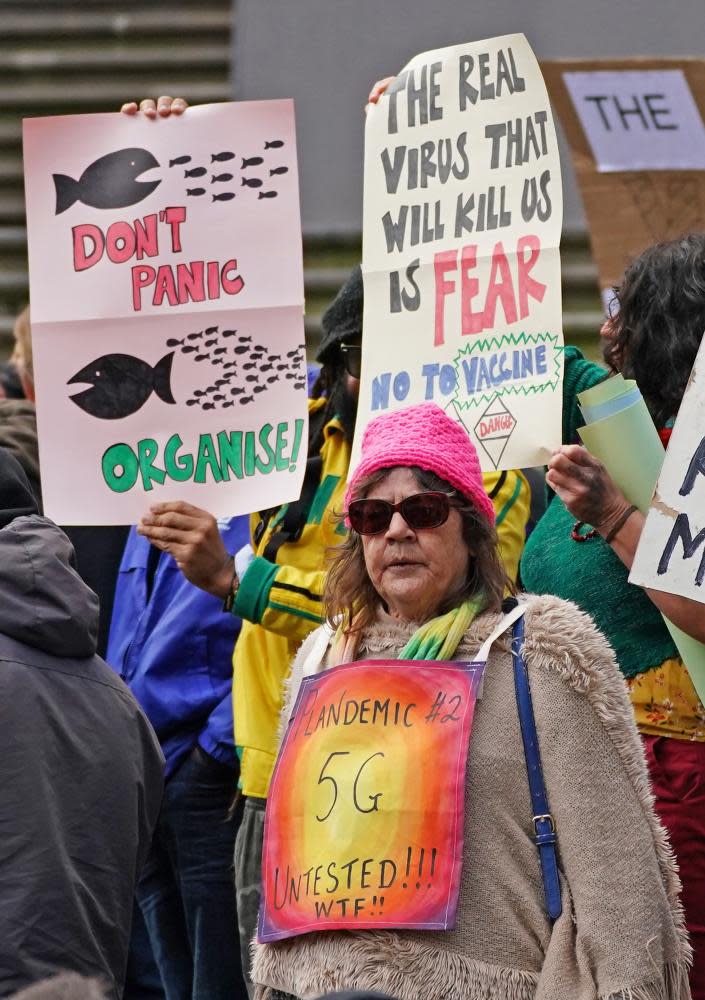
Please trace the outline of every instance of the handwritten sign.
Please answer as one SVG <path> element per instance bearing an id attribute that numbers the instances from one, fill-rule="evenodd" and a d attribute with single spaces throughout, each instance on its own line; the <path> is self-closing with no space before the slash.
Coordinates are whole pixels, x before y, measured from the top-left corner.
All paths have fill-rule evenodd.
<path id="1" fill-rule="evenodd" d="M 705 339 L 701 345 L 690 380 L 682 401 L 630 574 L 630 582 L 690 598 L 705 603 Z"/>
<path id="2" fill-rule="evenodd" d="M 484 664 L 377 660 L 348 664 L 303 681 L 276 765 L 266 812 L 263 866 L 263 901 L 260 912 L 259 941 L 272 941 L 316 930 L 393 928 L 445 929 L 454 927 L 463 851 L 464 777 L 477 688 Z"/>
<path id="3" fill-rule="evenodd" d="M 673 169 L 705 169 L 705 127 L 682 70 L 598 71 L 566 72 L 564 79 L 593 152 L 598 172 Z"/>
<path id="4" fill-rule="evenodd" d="M 420 54 L 408 64 L 366 118 L 363 272 L 365 291 L 362 377 L 355 454 L 366 422 L 382 411 L 433 399 L 464 426 L 476 446 L 485 470 L 542 464 L 560 439 L 562 359 L 562 331 L 559 245 L 562 219 L 562 190 L 556 136 L 546 90 L 535 58 L 524 36 L 514 35 Z"/>
<path id="5" fill-rule="evenodd" d="M 544 61 L 541 65 L 551 98 L 568 140 L 587 219 L 603 302 L 607 308 L 612 297 L 611 288 L 620 283 L 626 264 L 654 242 L 676 238 L 691 230 L 702 230 L 705 224 L 705 59 L 630 58 L 626 59 Z"/>
<path id="6" fill-rule="evenodd" d="M 183 118 L 150 120 L 115 114 L 30 119 L 23 122 L 32 315 L 42 485 L 46 512 L 62 524 L 134 522 L 154 500 L 185 499 L 225 517 L 296 498 L 300 490 L 306 455 L 306 378 L 303 327 L 303 277 L 293 105 L 287 101 L 206 106 L 190 109 Z"/>

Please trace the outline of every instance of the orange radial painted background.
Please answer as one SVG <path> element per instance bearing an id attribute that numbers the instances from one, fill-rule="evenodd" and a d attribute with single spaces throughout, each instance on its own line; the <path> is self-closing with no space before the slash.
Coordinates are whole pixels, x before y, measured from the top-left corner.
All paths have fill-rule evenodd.
<path id="1" fill-rule="evenodd" d="M 260 915 L 259 940 L 271 941 L 315 930 L 389 928 L 445 929 L 454 925 L 461 866 L 466 758 L 480 666 L 445 662 L 376 660 L 346 665 L 304 680 L 277 762 L 267 807 L 263 867 L 263 903 Z"/>

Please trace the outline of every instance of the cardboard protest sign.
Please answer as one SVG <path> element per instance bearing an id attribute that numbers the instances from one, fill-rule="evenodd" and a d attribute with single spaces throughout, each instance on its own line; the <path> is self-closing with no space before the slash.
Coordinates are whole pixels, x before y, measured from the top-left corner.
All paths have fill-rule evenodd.
<path id="1" fill-rule="evenodd" d="M 186 499 L 222 517 L 270 506 L 299 496 L 306 458 L 306 374 L 303 329 L 303 276 L 293 104 L 286 101 L 196 107 L 180 118 L 150 120 L 115 113 L 25 120 L 24 138 L 32 323 L 42 485 L 46 513 L 62 524 L 102 524 L 134 522 L 155 500 Z"/>
<path id="2" fill-rule="evenodd" d="M 705 339 L 700 348 L 690 380 L 681 404 L 630 574 L 630 582 L 705 602 Z"/>
<path id="3" fill-rule="evenodd" d="M 433 399 L 466 428 L 486 470 L 539 465 L 560 441 L 562 346 L 561 284 L 559 250 L 562 219 L 562 193 L 558 149 L 547 93 L 535 58 L 524 35 L 513 35 L 424 53 L 414 58 L 366 115 L 363 246 L 364 304 L 362 377 L 355 453 L 366 422 L 383 411 Z"/>
<path id="4" fill-rule="evenodd" d="M 282 745 L 273 778 L 266 813 L 263 864 L 263 891 L 258 940 L 272 941 L 316 930 L 402 928 L 443 930 L 454 927 L 463 852 L 464 778 L 477 688 L 484 664 L 378 660 L 345 665 L 304 679 Z"/>
<path id="5" fill-rule="evenodd" d="M 626 264 L 650 244 L 705 227 L 705 59 L 631 59 L 546 61 L 541 64 L 551 98 L 568 140 L 590 230 L 592 247 L 605 304 L 611 299 L 611 288 L 619 283 Z"/>

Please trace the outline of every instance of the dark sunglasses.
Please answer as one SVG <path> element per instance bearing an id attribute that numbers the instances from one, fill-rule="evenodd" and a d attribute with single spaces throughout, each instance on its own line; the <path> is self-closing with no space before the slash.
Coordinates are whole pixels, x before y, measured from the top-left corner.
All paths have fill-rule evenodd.
<path id="1" fill-rule="evenodd" d="M 360 534 L 376 534 L 387 530 L 395 513 L 399 512 L 407 524 L 413 529 L 435 528 L 447 521 L 451 506 L 449 495 L 445 493 L 428 491 L 408 496 L 396 505 L 382 499 L 359 499 L 351 502 L 348 511 L 348 518 L 354 530 Z"/>
<path id="2" fill-rule="evenodd" d="M 361 345 L 355 345 L 342 343 L 340 346 L 344 367 L 348 374 L 359 380 L 361 373 Z"/>

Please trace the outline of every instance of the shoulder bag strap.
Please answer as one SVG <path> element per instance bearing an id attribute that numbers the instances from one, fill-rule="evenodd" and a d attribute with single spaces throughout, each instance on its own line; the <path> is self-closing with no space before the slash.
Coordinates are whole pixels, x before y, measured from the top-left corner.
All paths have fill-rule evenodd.
<path id="1" fill-rule="evenodd" d="M 524 620 L 521 616 L 513 626 L 512 650 L 516 698 L 526 764 L 530 794 L 532 803 L 534 840 L 538 848 L 543 881 L 547 913 L 551 921 L 555 921 L 562 912 L 561 894 L 556 850 L 557 834 L 554 819 L 550 812 L 542 768 L 527 668 L 521 652 L 524 636 Z"/>

